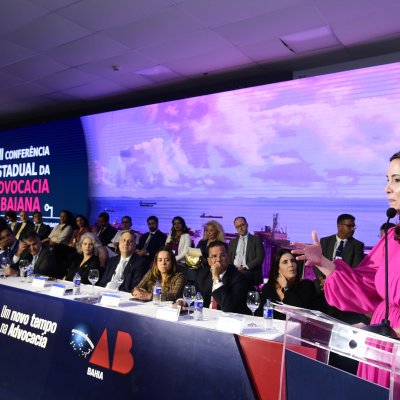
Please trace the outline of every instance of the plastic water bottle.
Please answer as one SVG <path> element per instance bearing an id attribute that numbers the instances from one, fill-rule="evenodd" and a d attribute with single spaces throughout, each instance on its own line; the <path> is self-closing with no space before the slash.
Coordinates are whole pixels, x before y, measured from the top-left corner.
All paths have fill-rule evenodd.
<path id="1" fill-rule="evenodd" d="M 30 264 L 29 264 L 26 271 L 27 281 L 28 283 L 32 283 L 33 282 L 33 278 L 34 268 L 32 263 Z"/>
<path id="2" fill-rule="evenodd" d="M 81 277 L 79 273 L 77 272 L 76 272 L 73 279 L 73 294 L 75 295 L 79 295 L 80 293 Z"/>
<path id="3" fill-rule="evenodd" d="M 273 325 L 273 307 L 270 299 L 266 299 L 266 301 L 263 310 L 263 314 L 265 330 L 267 330 L 272 329 Z"/>
<path id="4" fill-rule="evenodd" d="M 194 302 L 194 319 L 197 320 L 202 320 L 203 318 L 203 298 L 200 292 L 197 292 Z"/>
<path id="5" fill-rule="evenodd" d="M 153 302 L 155 305 L 159 305 L 161 304 L 161 300 L 162 288 L 160 281 L 157 280 L 154 286 L 153 291 Z"/>

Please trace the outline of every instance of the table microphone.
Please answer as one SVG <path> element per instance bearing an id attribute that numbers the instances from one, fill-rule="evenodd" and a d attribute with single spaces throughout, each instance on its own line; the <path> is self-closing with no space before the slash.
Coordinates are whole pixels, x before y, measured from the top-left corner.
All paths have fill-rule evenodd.
<path id="1" fill-rule="evenodd" d="M 387 233 L 389 220 L 394 217 L 397 213 L 394 208 L 390 208 L 385 212 L 388 218 L 385 227 L 385 289 L 385 307 L 386 305 L 385 313 L 385 317 L 380 324 L 369 325 L 363 328 L 364 330 L 391 338 L 398 339 L 398 337 L 394 331 L 390 326 L 389 315 L 389 296 L 388 279 L 389 275 L 388 268 L 388 237 Z"/>

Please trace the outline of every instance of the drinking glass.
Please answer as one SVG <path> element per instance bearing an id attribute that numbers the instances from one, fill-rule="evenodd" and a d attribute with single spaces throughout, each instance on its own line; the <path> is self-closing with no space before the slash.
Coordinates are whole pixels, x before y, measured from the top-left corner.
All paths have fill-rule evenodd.
<path id="1" fill-rule="evenodd" d="M 196 291 L 195 286 L 191 285 L 185 285 L 184 287 L 183 294 L 183 298 L 188 305 L 188 311 L 187 318 L 190 318 L 190 307 L 191 303 L 195 300 Z"/>
<path id="2" fill-rule="evenodd" d="M 90 269 L 89 272 L 88 279 L 92 285 L 92 295 L 94 295 L 94 286 L 99 279 L 99 270 L 97 269 Z"/>
<path id="3" fill-rule="evenodd" d="M 121 276 L 117 278 L 115 282 L 115 291 L 119 291 L 119 289 L 124 280 L 124 278 L 125 277 Z"/>
<path id="4" fill-rule="evenodd" d="M 6 278 L 6 270 L 11 264 L 10 258 L 7 256 L 3 256 L 1 259 L 1 266 L 3 270 L 3 278 Z"/>
<path id="5" fill-rule="evenodd" d="M 260 304 L 260 297 L 258 292 L 256 291 L 249 291 L 247 297 L 247 306 L 251 311 L 254 318 L 254 313 L 258 308 Z M 256 327 L 258 325 L 256 324 L 252 322 L 253 323 L 248 324 L 248 326 Z"/>
<path id="6" fill-rule="evenodd" d="M 20 280 L 21 282 L 25 282 L 25 274 L 28 268 L 29 263 L 28 260 L 20 260 L 19 262 Z"/>

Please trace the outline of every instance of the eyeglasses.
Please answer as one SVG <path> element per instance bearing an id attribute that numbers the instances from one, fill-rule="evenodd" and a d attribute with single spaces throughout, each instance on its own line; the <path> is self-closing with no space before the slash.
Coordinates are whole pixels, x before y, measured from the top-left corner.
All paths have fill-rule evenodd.
<path id="1" fill-rule="evenodd" d="M 346 224 L 342 223 L 339 225 L 343 225 L 350 229 L 354 229 L 355 230 L 357 228 L 356 225 L 350 224 Z"/>
<path id="2" fill-rule="evenodd" d="M 236 225 L 235 228 L 237 229 L 246 227 L 246 225 L 247 224 L 243 223 L 239 225 Z"/>
<path id="3" fill-rule="evenodd" d="M 215 260 L 219 258 L 226 258 L 227 256 L 227 254 L 225 253 L 222 253 L 218 254 L 214 254 L 209 256 L 210 259 Z"/>

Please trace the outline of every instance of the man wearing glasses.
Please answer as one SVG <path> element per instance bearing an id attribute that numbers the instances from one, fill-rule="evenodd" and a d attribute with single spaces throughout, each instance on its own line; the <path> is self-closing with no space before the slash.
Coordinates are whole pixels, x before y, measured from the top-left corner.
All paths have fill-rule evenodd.
<path id="1" fill-rule="evenodd" d="M 229 263 L 229 261 L 226 242 L 215 241 L 210 244 L 208 251 L 209 251 L 208 261 L 210 268 L 204 268 L 200 270 L 197 281 L 197 289 L 202 293 L 204 301 L 204 307 L 219 309 L 225 312 L 232 312 L 245 314 L 249 313 L 246 303 L 247 294 L 250 289 L 249 284 L 244 275 L 237 270 L 235 266 Z"/>
<path id="2" fill-rule="evenodd" d="M 338 230 L 336 234 L 321 239 L 320 242 L 323 255 L 330 260 L 340 258 L 350 266 L 354 268 L 361 262 L 364 257 L 364 243 L 353 238 L 356 227 L 355 222 L 355 217 L 349 214 L 340 214 L 337 219 L 337 228 Z"/>

